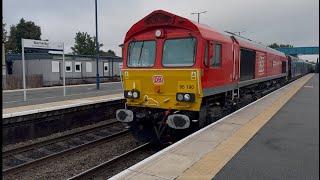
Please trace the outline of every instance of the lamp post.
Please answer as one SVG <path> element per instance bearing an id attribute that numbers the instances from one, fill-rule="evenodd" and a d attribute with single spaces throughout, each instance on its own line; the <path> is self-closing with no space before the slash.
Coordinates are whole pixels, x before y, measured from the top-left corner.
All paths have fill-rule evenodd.
<path id="1" fill-rule="evenodd" d="M 202 12 L 190 13 L 193 14 L 197 14 L 198 16 L 198 24 L 199 22 L 200 14 L 205 13 L 208 11 L 204 11 Z"/>
<path id="2" fill-rule="evenodd" d="M 99 58 L 99 49 L 98 34 L 98 29 L 97 14 L 97 0 L 95 0 L 95 15 L 96 31 L 96 86 L 98 90 L 99 88 L 99 84 L 100 86 L 99 79 L 99 64 L 98 66 Z"/>

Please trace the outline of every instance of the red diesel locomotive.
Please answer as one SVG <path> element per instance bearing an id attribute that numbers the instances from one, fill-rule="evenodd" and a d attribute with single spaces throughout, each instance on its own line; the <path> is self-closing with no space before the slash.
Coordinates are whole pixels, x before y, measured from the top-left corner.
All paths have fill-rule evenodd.
<path id="1" fill-rule="evenodd" d="M 158 9 L 133 25 L 127 33 L 124 41 L 122 74 L 124 87 L 124 95 L 127 101 L 125 108 L 117 110 L 116 115 L 117 119 L 127 123 L 135 136 L 153 142 L 168 142 L 185 133 L 189 133 L 215 121 L 221 117 L 284 85 L 287 81 L 288 59 L 283 53 L 231 33 L 218 31 L 210 27 Z"/>

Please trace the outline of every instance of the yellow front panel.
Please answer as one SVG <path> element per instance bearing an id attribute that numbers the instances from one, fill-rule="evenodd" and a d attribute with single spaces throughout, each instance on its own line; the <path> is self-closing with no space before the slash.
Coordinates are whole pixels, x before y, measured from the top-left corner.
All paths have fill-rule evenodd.
<path id="1" fill-rule="evenodd" d="M 128 104 L 129 106 L 146 107 L 169 109 L 189 110 L 194 111 L 199 111 L 202 99 L 202 93 L 199 69 L 142 69 L 126 69 L 122 72 L 124 76 L 123 78 L 125 90 L 132 90 L 134 89 L 140 91 L 140 99 L 127 99 Z M 187 93 L 195 93 L 195 102 L 180 102 L 176 101 L 176 92 Z"/>

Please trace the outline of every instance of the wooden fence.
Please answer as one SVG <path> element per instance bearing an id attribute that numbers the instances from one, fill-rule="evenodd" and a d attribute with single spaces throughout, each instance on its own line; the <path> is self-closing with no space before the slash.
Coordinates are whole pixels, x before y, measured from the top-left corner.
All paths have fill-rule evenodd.
<path id="1" fill-rule="evenodd" d="M 5 90 L 18 89 L 22 89 L 23 87 L 23 82 L 22 77 L 19 76 L 19 77 L 12 75 L 5 75 L 7 76 L 2 76 L 2 89 Z M 26 88 L 33 88 L 42 87 L 43 85 L 43 75 L 41 74 L 36 74 L 32 75 L 26 75 Z"/>

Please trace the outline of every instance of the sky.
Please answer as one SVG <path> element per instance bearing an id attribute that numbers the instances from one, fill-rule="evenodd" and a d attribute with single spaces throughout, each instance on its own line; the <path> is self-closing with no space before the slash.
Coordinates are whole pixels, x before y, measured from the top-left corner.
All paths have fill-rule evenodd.
<path id="1" fill-rule="evenodd" d="M 116 52 L 116 55 L 121 56 L 121 48 L 118 46 L 123 43 L 125 35 L 132 25 L 155 10 L 161 9 L 197 22 L 197 15 L 192 15 L 193 12 L 197 12 L 208 11 L 200 15 L 200 23 L 208 25 L 222 31 L 241 32 L 241 36 L 248 38 L 266 45 L 268 45 L 275 42 L 279 44 L 290 44 L 295 47 L 312 46 L 319 46 L 319 0 L 209 0 L 97 0 L 98 6 L 98 38 L 99 42 L 105 44 L 101 49 L 105 51 L 110 49 Z M 27 21 L 32 21 L 41 27 L 42 34 L 41 38 L 56 42 L 65 42 L 66 53 L 71 52 L 71 48 L 74 44 L 74 37 L 77 32 L 88 32 L 91 36 L 95 36 L 95 0 L 3 0 L 3 22 L 7 24 L 6 28 L 8 32 L 11 25 L 17 24 L 22 17 Z M 300 58 L 312 61 L 316 61 L 319 55 L 305 55 Z"/>

